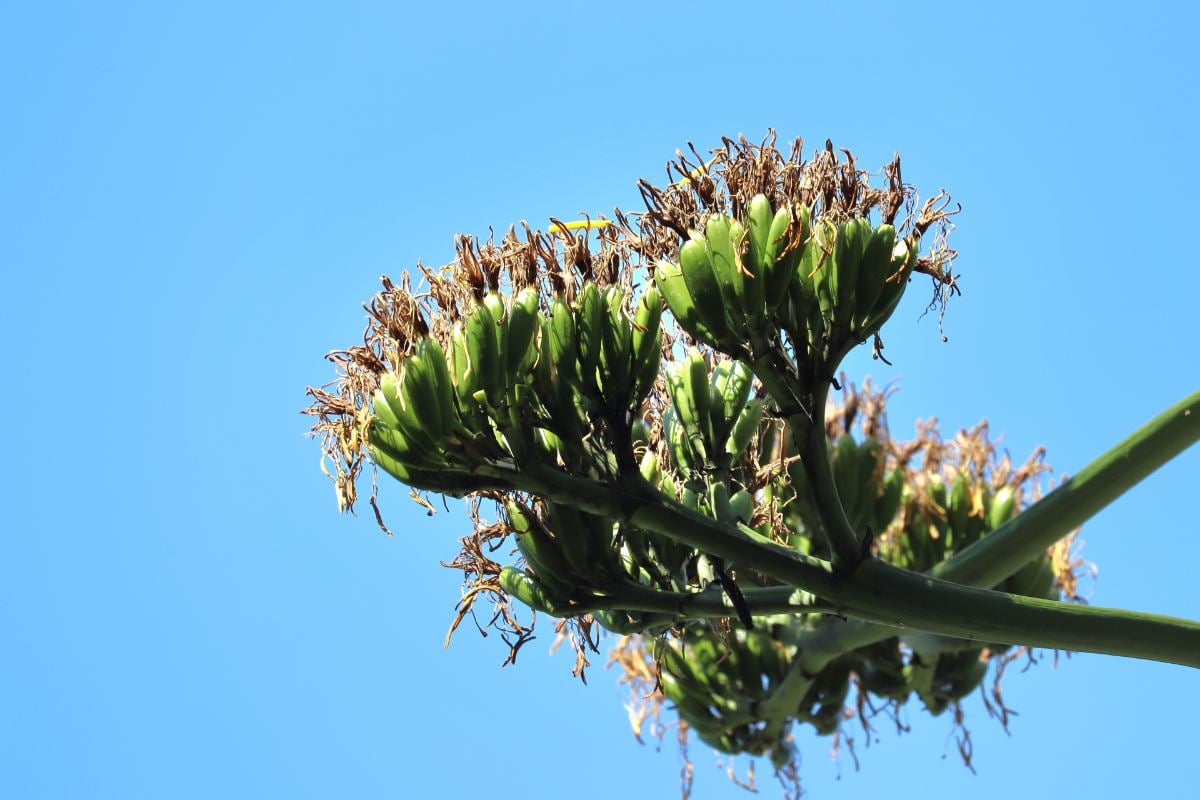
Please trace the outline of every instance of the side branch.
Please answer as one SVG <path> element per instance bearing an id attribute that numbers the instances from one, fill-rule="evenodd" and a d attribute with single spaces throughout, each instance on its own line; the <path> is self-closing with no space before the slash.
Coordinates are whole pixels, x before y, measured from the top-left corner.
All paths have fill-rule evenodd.
<path id="1" fill-rule="evenodd" d="M 1187 397 L 1159 415 L 1101 456 L 1057 489 L 984 538 L 932 569 L 931 576 L 973 587 L 990 587 L 998 584 L 1164 464 L 1200 440 L 1200 391 Z M 840 653 L 894 636 L 894 629 L 859 620 L 829 621 L 803 634 L 802 650 L 806 669 L 816 670 Z"/>
<path id="2" fill-rule="evenodd" d="M 697 513 L 666 498 L 644 482 L 630 488 L 612 486 L 536 464 L 519 469 L 496 465 L 484 469 L 529 492 L 594 513 L 621 519 L 760 572 L 790 586 L 803 589 L 833 604 L 844 615 L 904 630 L 912 629 L 984 643 L 1014 644 L 1112 654 L 1200 667 L 1200 623 L 1163 616 L 1045 601 L 963 586 L 898 568 L 874 558 L 864 561 L 851 579 L 837 575 L 827 562 L 811 558 L 785 547 L 756 540 L 738 528 Z"/>
<path id="3" fill-rule="evenodd" d="M 825 430 L 825 409 L 829 385 L 823 381 L 819 384 L 822 388 L 813 392 L 806 402 L 810 409 L 805 410 L 805 394 L 792 375 L 776 364 L 786 356 L 773 352 L 773 358 L 759 358 L 754 361 L 754 370 L 776 401 L 793 434 L 793 441 L 808 477 L 820 521 L 831 551 L 834 569 L 842 574 L 852 574 L 865 556 L 859 534 L 852 529 L 838 494 L 832 470 Z"/>
<path id="4" fill-rule="evenodd" d="M 1200 439 L 1200 392 L 1196 392 L 1169 408 L 1092 462 L 1077 474 L 1016 517 L 936 567 L 931 574 L 937 577 L 972 586 L 993 586 L 1005 579 L 1145 478 Z"/>
<path id="5" fill-rule="evenodd" d="M 821 392 L 814 405 L 814 422 L 805 424 L 793 417 L 789 421 L 810 486 L 818 515 L 831 547 L 835 569 L 841 574 L 852 574 L 866 556 L 860 535 L 853 530 L 848 520 L 837 489 L 828 449 L 824 418 L 825 392 Z"/>

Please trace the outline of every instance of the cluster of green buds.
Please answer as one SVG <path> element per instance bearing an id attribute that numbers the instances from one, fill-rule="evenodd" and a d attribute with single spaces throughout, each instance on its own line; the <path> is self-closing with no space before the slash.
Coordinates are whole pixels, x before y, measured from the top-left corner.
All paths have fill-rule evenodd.
<path id="1" fill-rule="evenodd" d="M 420 338 L 396 371 L 385 370 L 373 395 L 366 437 L 372 462 L 395 478 L 417 488 L 461 495 L 482 489 L 510 489 L 498 466 L 511 470 L 534 463 L 590 474 L 619 474 L 622 453 L 652 487 L 706 509 L 716 500 L 695 501 L 695 489 L 677 489 L 673 470 L 662 472 L 641 409 L 660 373 L 662 298 L 651 285 L 630 303 L 621 288 L 588 283 L 571 303 L 559 292 L 542 309 L 538 289 L 527 285 L 507 305 L 498 293 L 487 293 L 448 329 L 445 349 L 432 335 Z M 506 592 L 536 610 L 564 618 L 630 587 L 677 591 L 711 582 L 714 570 L 702 554 L 663 537 L 546 499 L 514 494 L 503 501 L 504 514 L 524 563 L 502 568 L 498 584 Z M 752 375 L 744 365 L 717 371 L 717 388 L 710 386 L 703 361 L 690 374 L 703 380 L 702 398 L 679 386 L 673 396 L 689 405 L 682 417 L 694 426 L 696 402 L 705 403 L 705 434 L 745 451 L 761 417 L 761 401 L 747 403 Z M 594 618 L 614 630 L 642 629 L 639 614 L 617 608 L 595 609 Z M 742 490 L 733 500 L 749 520 L 749 494 Z M 724 484 L 714 483 L 712 497 L 730 507 Z M 709 393 L 714 391 L 718 413 L 708 414 Z M 720 459 L 724 465 L 741 452 L 730 451 Z M 687 446 L 704 448 L 699 437 Z"/>
<path id="2" fill-rule="evenodd" d="M 657 378 L 661 356 L 661 300 L 654 286 L 644 290 L 630 314 L 623 290 L 613 285 L 602 291 L 589 282 L 573 305 L 557 295 L 543 312 L 538 289 L 528 285 L 507 302 L 499 293 L 489 292 L 448 331 L 446 347 L 430 335 L 420 339 L 395 372 L 384 371 L 371 401 L 372 419 L 367 435 L 372 461 L 394 477 L 415 487 L 459 495 L 483 485 L 479 465 L 498 458 L 521 464 L 532 460 L 577 464 L 596 453 L 585 453 L 583 441 L 595 415 L 626 428 Z"/>
<path id="3" fill-rule="evenodd" d="M 783 744 L 777 730 L 772 739 L 764 736 L 763 726 L 757 722 L 757 708 L 781 687 L 789 671 L 789 649 L 763 629 L 737 630 L 725 636 L 703 626 L 688 626 L 676 638 L 655 640 L 653 654 L 659 663 L 661 693 L 673 704 L 679 715 L 701 740 L 715 749 L 728 753 L 770 754 Z M 836 712 L 842 712 L 840 701 Z"/>
<path id="4" fill-rule="evenodd" d="M 838 436 L 830 454 L 837 493 L 852 529 L 877 533 L 885 531 L 892 523 L 898 510 L 906 476 L 898 466 L 885 470 L 887 444 L 874 436 L 867 436 L 858 441 L 850 431 Z M 773 490 L 780 496 L 783 517 L 791 536 L 791 543 L 802 552 L 821 557 L 830 557 L 825 538 L 820 534 L 821 524 L 804 464 L 800 459 L 791 459 L 786 468 L 786 480 L 779 480 Z M 786 452 L 786 439 L 774 437 L 770 453 Z"/>
<path id="5" fill-rule="evenodd" d="M 651 430 L 640 413 L 633 417 L 627 442 L 638 459 L 638 473 L 647 485 L 696 512 L 726 522 L 749 525 L 757 521 L 761 535 L 771 534 L 765 517 L 756 518 L 757 501 L 751 488 L 755 465 L 749 449 L 764 428 L 762 399 L 751 396 L 753 375 L 744 363 L 725 359 L 710 370 L 699 350 L 692 350 L 668 367 L 664 381 L 671 402 Z M 630 587 L 674 592 L 703 589 L 720 579 L 721 564 L 706 555 L 660 535 L 625 522 L 614 522 L 552 502 L 533 501 L 533 512 L 510 499 L 505 511 L 525 561 L 525 568 L 506 567 L 499 578 L 505 590 L 532 607 L 559 617 L 575 614 L 573 604 L 587 604 L 595 594 L 613 596 Z M 571 410 L 547 402 L 548 417 L 582 426 L 586 398 L 596 393 L 581 386 L 576 369 L 566 378 L 561 368 L 538 386 L 555 387 L 551 392 L 535 391 L 535 398 L 559 396 L 560 380 L 576 387 L 570 396 L 585 399 Z M 613 630 L 637 629 L 641 615 L 615 608 L 592 613 L 599 623 Z M 552 345 L 552 364 L 581 366 L 577 349 Z M 649 331 L 658 315 L 641 312 L 657 292 L 650 286 L 638 307 Z M 590 371 L 598 383 L 606 382 L 610 373 L 602 358 L 597 368 Z M 550 342 L 571 342 L 570 325 L 563 323 Z M 541 455 L 548 460 L 573 457 L 563 445 Z M 545 429 L 538 429 L 542 436 L 561 442 Z M 637 352 L 638 328 L 634 328 L 633 351 Z M 657 349 L 648 358 L 658 367 Z M 598 455 L 578 453 L 581 459 Z"/>
<path id="6" fill-rule="evenodd" d="M 728 470 L 745 455 L 760 427 L 764 406 L 762 399 L 750 396 L 753 374 L 745 363 L 735 360 L 720 361 L 711 370 L 700 352 L 692 349 L 665 377 L 673 404 L 663 413 L 664 436 L 675 472 L 689 481 L 697 475 Z"/>
<path id="7" fill-rule="evenodd" d="M 781 767 L 795 756 L 792 725 L 807 725 L 820 735 L 836 733 L 845 717 L 845 704 L 850 693 L 857 656 L 849 655 L 835 659 L 812 676 L 800 676 L 791 664 L 797 656 L 796 647 L 763 630 L 738 630 L 725 633 L 699 626 L 690 626 L 673 638 L 656 638 L 653 653 L 659 662 L 661 695 L 672 703 L 681 720 L 704 742 L 720 752 L 768 756 Z M 768 710 L 800 677 L 801 686 L 792 705 L 779 710 L 783 716 L 772 718 Z"/>
<path id="8" fill-rule="evenodd" d="M 835 732 L 846 718 L 865 704 L 847 701 L 853 690 L 873 698 L 866 706 L 899 708 L 914 698 L 936 716 L 977 689 L 992 666 L 1013 657 L 1008 645 L 978 643 L 917 634 L 885 638 L 843 653 L 820 664 L 809 676 L 794 669 L 803 655 L 795 634 L 805 628 L 805 617 L 768 616 L 753 630 L 723 630 L 702 622 L 690 624 L 673 637 L 655 639 L 652 653 L 660 661 L 662 695 L 700 739 L 722 752 L 770 755 L 779 764 L 792 756 L 787 727 L 772 723 L 768 705 L 792 684 L 790 706 L 770 710 L 823 736 Z M 929 427 L 913 442 L 896 442 L 887 435 L 883 394 L 856 393 L 848 386 L 846 403 L 828 414 L 833 474 L 847 516 L 856 528 L 874 530 L 873 551 L 878 558 L 916 571 L 927 570 L 984 537 L 1016 515 L 1030 498 L 1032 477 L 1043 468 L 1035 458 L 1018 470 L 994 458 L 983 426 L 946 443 Z M 760 429 L 758 463 L 788 462 L 759 492 L 754 504 L 778 509 L 790 545 L 805 554 L 829 555 L 802 462 L 786 458 L 786 429 L 768 423 Z M 1063 585 L 1048 552 L 1006 579 L 998 588 L 1012 595 L 1058 600 Z M 857 414 L 861 423 L 857 431 L 848 422 Z"/>
<path id="9" fill-rule="evenodd" d="M 753 358 L 785 330 L 800 372 L 807 373 L 810 367 L 820 375 L 831 374 L 848 348 L 875 335 L 897 306 L 917 261 L 919 234 L 915 231 L 901 239 L 890 222 L 874 226 L 864 217 L 852 217 L 840 222 L 824 217 L 815 222 L 809 206 L 785 203 L 776 209 L 767 196 L 760 193 L 751 198 L 743 220 L 718 212 L 707 217 L 703 233 L 695 232 L 679 247 L 678 262 L 660 259 L 654 275 L 675 319 L 691 337 L 715 349 Z"/>
<path id="10" fill-rule="evenodd" d="M 914 448 L 893 443 L 878 420 L 855 436 L 846 409 L 824 413 L 826 389 L 846 351 L 876 334 L 897 306 L 914 271 L 938 270 L 938 259 L 918 260 L 921 235 L 946 217 L 929 205 L 897 227 L 896 213 L 912 196 L 893 161 L 887 190 L 866 190 L 861 172 L 834 159 L 831 147 L 809 164 L 769 147 L 727 146 L 720 194 L 706 170 L 649 195 L 649 209 L 636 232 L 618 211 L 619 225 L 601 225 L 598 250 L 569 226 L 479 246 L 461 240 L 458 259 L 440 272 L 424 270 L 428 292 L 386 284 L 369 308 L 373 318 L 364 346 L 332 354 L 339 369 L 339 394 L 310 389 L 327 455 L 338 468 L 339 503 L 352 506 L 354 479 L 365 460 L 412 488 L 495 502 L 496 523 L 475 514 L 476 528 L 456 562 L 471 583 L 460 616 L 485 592 L 506 609 L 496 617 L 525 635 L 511 610 L 514 601 L 545 615 L 651 638 L 663 695 L 701 739 L 724 751 L 769 754 L 779 766 L 794 756 L 788 733 L 795 724 L 833 733 L 853 687 L 900 704 L 915 694 L 935 713 L 977 686 L 988 659 L 1003 650 L 934 639 L 883 639 L 812 662 L 798 642 L 835 607 L 780 580 L 771 568 L 728 560 L 632 512 L 606 514 L 548 486 L 590 486 L 644 504 L 768 551 L 840 569 L 827 511 L 814 495 L 813 467 L 830 466 L 836 498 L 860 562 L 873 556 L 912 570 L 926 570 L 981 538 L 1019 508 L 1021 483 L 984 466 L 943 475 L 939 461 L 913 466 Z M 1038 560 L 1008 580 L 1007 590 L 1054 597 L 1054 573 Z"/>

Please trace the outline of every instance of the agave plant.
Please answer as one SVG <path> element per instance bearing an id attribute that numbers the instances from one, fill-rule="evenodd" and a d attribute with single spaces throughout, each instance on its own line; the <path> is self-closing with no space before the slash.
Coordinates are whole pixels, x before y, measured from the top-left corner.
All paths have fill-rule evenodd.
<path id="1" fill-rule="evenodd" d="M 639 182 L 646 211 L 508 232 L 498 244 L 460 236 L 452 263 L 384 286 L 370 304 L 364 344 L 330 354 L 339 374 L 334 384 L 308 392 L 342 510 L 354 507 L 357 482 L 367 464 L 418 490 L 467 499 L 474 525 L 454 563 L 468 583 L 454 624 L 486 597 L 515 651 L 530 636 L 527 609 L 565 621 L 582 652 L 600 627 L 617 635 L 613 656 L 643 702 L 635 727 L 673 707 L 681 727 L 720 751 L 768 756 L 781 773 L 795 773 L 794 728 L 804 725 L 829 735 L 863 702 L 898 706 L 915 698 L 934 715 L 953 707 L 1024 647 L 1085 651 L 1200 666 L 1200 623 L 1078 604 L 1075 582 L 1084 566 L 1070 541 L 1080 524 L 1200 437 L 1200 393 L 1164 412 L 1067 482 L 1043 494 L 1041 451 L 1019 466 L 997 456 L 984 425 L 945 441 L 931 425 L 905 443 L 888 434 L 884 393 L 838 381 L 846 353 L 866 343 L 882 358 L 881 330 L 912 280 L 925 275 L 941 308 L 958 291 L 948 242 L 953 208 L 944 193 L 920 203 L 894 160 L 882 169 L 880 185 L 829 142 L 806 160 L 799 139 L 785 157 L 771 135 L 759 145 L 726 139 L 708 158 L 682 156 L 668 166 L 668 185 Z"/>

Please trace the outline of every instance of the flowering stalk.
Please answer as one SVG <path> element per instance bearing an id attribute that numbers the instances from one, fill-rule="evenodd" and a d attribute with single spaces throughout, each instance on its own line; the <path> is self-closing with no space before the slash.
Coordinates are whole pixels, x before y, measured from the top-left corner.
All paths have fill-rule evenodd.
<path id="1" fill-rule="evenodd" d="M 723 751 L 768 754 L 781 770 L 795 757 L 788 730 L 802 724 L 826 734 L 838 731 L 850 689 L 898 706 L 914 696 L 934 715 L 970 694 L 1011 645 L 1071 649 L 1200 666 L 1200 623 L 1061 601 L 1075 597 L 1076 565 L 1047 551 L 1078 525 L 1200 437 L 1200 394 L 1188 397 L 1039 501 L 1040 456 L 1017 468 L 998 456 L 983 426 L 944 442 L 930 423 L 909 443 L 888 434 L 883 395 L 844 384 L 841 405 L 826 402 L 845 354 L 866 341 L 881 355 L 880 332 L 915 275 L 928 276 L 941 309 L 957 290 L 948 240 L 952 211 L 944 194 L 919 204 L 896 159 L 884 167 L 882 187 L 829 143 L 806 161 L 799 139 L 785 157 L 771 136 L 760 145 L 728 140 L 708 158 L 679 157 L 664 188 L 641 182 L 645 214 L 554 222 L 548 232 L 511 228 L 499 243 L 459 237 L 454 261 L 439 271 L 421 266 L 421 287 L 384 280 L 362 345 L 331 353 L 338 380 L 308 392 L 341 509 L 353 508 L 362 471 L 367 465 L 419 490 L 467 498 L 474 526 L 453 564 L 468 580 L 454 625 L 488 596 L 515 652 L 531 635 L 518 606 L 563 619 L 584 635 L 595 625 L 648 640 L 660 691 L 700 739 Z M 505 543 L 516 547 L 511 564 L 491 560 Z"/>

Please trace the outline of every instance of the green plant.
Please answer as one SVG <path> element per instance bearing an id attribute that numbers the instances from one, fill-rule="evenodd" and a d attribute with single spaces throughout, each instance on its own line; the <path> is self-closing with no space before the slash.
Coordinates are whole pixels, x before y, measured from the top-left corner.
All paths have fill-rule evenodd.
<path id="1" fill-rule="evenodd" d="M 897 706 L 915 698 L 934 715 L 954 706 L 1023 646 L 1086 651 L 1200 666 L 1200 623 L 1073 603 L 1081 563 L 1070 542 L 1077 526 L 1200 437 L 1200 393 L 1173 406 L 1064 484 L 1041 496 L 1041 453 L 1018 467 L 998 457 L 983 425 L 947 441 L 929 427 L 908 443 L 888 435 L 884 393 L 838 384 L 842 357 L 865 342 L 882 358 L 880 331 L 915 274 L 929 277 L 942 308 L 955 292 L 947 196 L 918 203 L 895 160 L 884 168 L 882 188 L 829 144 L 805 162 L 798 141 L 785 157 L 770 138 L 759 146 L 727 139 L 708 162 L 679 157 L 677 181 L 661 188 L 641 181 L 646 213 L 578 224 L 555 222 L 549 233 L 510 229 L 499 244 L 460 237 L 455 261 L 439 272 L 422 267 L 424 291 L 388 282 L 368 307 L 372 319 L 363 345 L 330 354 L 339 372 L 334 390 L 309 389 L 343 510 L 354 506 L 356 480 L 366 461 L 414 488 L 469 499 L 475 526 L 455 563 L 469 584 L 455 623 L 488 596 L 515 652 L 530 632 L 513 601 L 573 625 L 581 656 L 597 625 L 622 637 L 613 651 L 629 682 L 647 698 L 639 725 L 671 702 L 685 729 L 720 751 L 769 755 L 778 770 L 794 773 L 793 725 L 835 733 L 850 694 Z"/>

